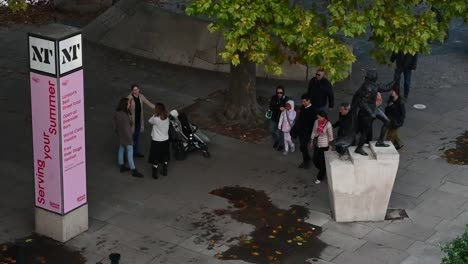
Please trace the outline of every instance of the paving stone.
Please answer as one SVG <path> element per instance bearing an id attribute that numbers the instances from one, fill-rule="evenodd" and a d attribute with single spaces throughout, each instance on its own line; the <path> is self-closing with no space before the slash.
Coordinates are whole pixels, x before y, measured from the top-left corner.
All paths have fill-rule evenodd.
<path id="1" fill-rule="evenodd" d="M 413 223 L 417 223 L 419 225 L 429 228 L 433 228 L 443 220 L 441 217 L 433 216 L 417 210 L 410 209 L 405 211 L 407 212 L 409 218 Z"/>
<path id="2" fill-rule="evenodd" d="M 331 221 L 333 221 L 330 215 L 319 212 L 314 211 L 310 211 L 308 217 L 304 222 L 314 225 L 319 226 L 323 226 Z"/>
<path id="3" fill-rule="evenodd" d="M 123 245 L 117 245 L 116 247 L 109 249 L 110 250 L 106 253 L 107 257 L 110 254 L 115 252 L 120 254 L 121 258 L 120 263 L 124 264 L 127 263 L 129 264 L 134 263 L 140 263 L 144 264 L 147 263 L 154 258 L 154 254 L 153 253 L 149 254 L 146 253 L 136 249 Z"/>
<path id="4" fill-rule="evenodd" d="M 328 229 L 319 235 L 318 238 L 325 243 L 336 247 L 344 249 L 351 252 L 356 250 L 366 242 L 365 240 L 361 240 L 335 231 Z"/>
<path id="5" fill-rule="evenodd" d="M 429 189 L 429 187 L 417 184 L 410 183 L 402 181 L 401 179 L 397 179 L 394 184 L 393 191 L 394 192 L 400 194 L 409 196 L 414 197 L 418 197 L 427 190 Z"/>
<path id="6" fill-rule="evenodd" d="M 372 230 L 372 228 L 368 226 L 358 223 L 344 223 L 330 222 L 323 226 L 325 229 L 329 229 L 345 234 L 350 235 L 356 238 L 362 238 Z"/>
<path id="7" fill-rule="evenodd" d="M 421 257 L 426 257 L 433 258 L 441 260 L 444 255 L 439 246 L 436 246 L 419 241 L 416 241 L 408 250 L 408 251 L 412 256 Z"/>
<path id="8" fill-rule="evenodd" d="M 453 220 L 454 223 L 461 226 L 464 226 L 468 224 L 468 211 L 464 211 Z"/>
<path id="9" fill-rule="evenodd" d="M 376 244 L 371 242 L 367 242 L 361 247 L 354 252 L 354 253 L 359 255 L 366 256 L 379 260 L 379 263 L 398 264 L 410 255 L 405 251 L 400 250 Z"/>
<path id="10" fill-rule="evenodd" d="M 413 197 L 401 194 L 394 192 L 392 192 L 388 208 L 397 209 L 412 209 L 422 202 L 423 200 Z"/>
<path id="11" fill-rule="evenodd" d="M 415 184 L 423 186 L 430 188 L 434 188 L 440 186 L 443 182 L 443 180 L 446 174 L 435 174 L 437 173 L 430 174 L 426 174 L 426 172 L 410 170 L 408 170 L 408 172 L 402 177 L 398 178 L 398 180 L 406 183 Z"/>
<path id="12" fill-rule="evenodd" d="M 410 256 L 404 260 L 401 264 L 439 264 L 441 263 L 441 259 L 438 259 L 434 257 L 420 257 L 422 256 L 417 257 L 413 256 Z"/>
<path id="13" fill-rule="evenodd" d="M 420 240 L 424 241 L 434 234 L 436 232 L 431 228 L 425 227 L 417 224 L 408 219 L 396 221 L 384 227 L 384 230 L 390 232 L 415 240 Z"/>
<path id="14" fill-rule="evenodd" d="M 313 258 L 309 258 L 311 259 L 307 259 L 305 263 L 308 264 L 334 264 L 332 263 L 321 259 Z"/>
<path id="15" fill-rule="evenodd" d="M 445 182 L 441 187 L 440 185 L 439 190 L 450 193 L 463 196 L 468 197 L 468 185 L 464 185 L 450 182 Z"/>
<path id="16" fill-rule="evenodd" d="M 100 229 L 106 225 L 107 225 L 107 223 L 93 218 L 89 217 L 88 223 L 89 227 L 87 231 L 88 233 L 92 233 Z"/>
<path id="17" fill-rule="evenodd" d="M 441 232 L 439 231 L 435 233 L 435 234 L 425 241 L 425 242 L 433 245 L 438 246 L 444 245 L 450 242 L 458 236 L 464 233 L 464 228 L 458 227 L 453 227 L 453 230 Z"/>
<path id="18" fill-rule="evenodd" d="M 153 233 L 162 228 L 166 226 L 166 225 L 156 219 L 144 218 L 124 213 L 120 213 L 106 221 L 116 226 L 136 232 L 143 234 Z"/>
<path id="19" fill-rule="evenodd" d="M 435 216 L 446 219 L 452 219 L 458 215 L 462 212 L 462 209 L 449 205 L 442 203 L 438 200 L 427 200 L 426 198 L 426 200 L 413 209 L 414 210 L 423 212 L 425 214 Z"/>
<path id="20" fill-rule="evenodd" d="M 468 168 L 459 168 L 459 169 L 448 174 L 444 179 L 446 181 L 464 185 L 468 186 Z"/>
<path id="21" fill-rule="evenodd" d="M 370 256 L 366 256 L 355 253 L 345 251 L 332 261 L 334 262 L 332 263 L 339 264 L 373 264 L 380 263 L 380 260 L 374 258 Z"/>
<path id="22" fill-rule="evenodd" d="M 323 249 L 320 253 L 320 259 L 327 260 L 325 261 L 330 261 L 339 255 L 345 250 L 340 248 L 339 248 L 329 245 Z"/>
<path id="23" fill-rule="evenodd" d="M 405 250 L 411 246 L 414 242 L 414 240 L 410 239 L 409 238 L 392 233 L 379 229 L 374 229 L 368 234 L 363 238 L 366 240 L 372 242 L 379 245 L 379 244 L 392 248 L 403 250 Z"/>
<path id="24" fill-rule="evenodd" d="M 104 204 L 96 203 L 89 203 L 89 217 L 102 221 L 105 221 L 114 216 L 121 212 L 112 207 Z"/>
<path id="25" fill-rule="evenodd" d="M 150 234 L 153 235 L 151 236 L 157 238 L 163 241 L 166 241 L 170 243 L 177 244 L 177 245 L 186 240 L 192 236 L 190 233 L 170 227 L 164 227 L 160 229 L 158 229 L 154 234 Z"/>
<path id="26" fill-rule="evenodd" d="M 468 201 L 468 198 L 460 195 L 454 194 L 439 190 L 435 189 L 431 189 L 421 195 L 419 198 L 430 202 L 436 202 L 440 204 L 447 205 L 453 207 L 459 207 L 463 205 L 464 203 Z"/>

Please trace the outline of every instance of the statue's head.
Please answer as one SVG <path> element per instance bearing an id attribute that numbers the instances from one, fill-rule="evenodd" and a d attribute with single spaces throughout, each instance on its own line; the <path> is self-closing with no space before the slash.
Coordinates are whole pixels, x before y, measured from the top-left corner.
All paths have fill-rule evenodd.
<path id="1" fill-rule="evenodd" d="M 366 72 L 365 79 L 370 81 L 373 82 L 377 81 L 378 77 L 378 74 L 376 70 L 367 70 Z"/>

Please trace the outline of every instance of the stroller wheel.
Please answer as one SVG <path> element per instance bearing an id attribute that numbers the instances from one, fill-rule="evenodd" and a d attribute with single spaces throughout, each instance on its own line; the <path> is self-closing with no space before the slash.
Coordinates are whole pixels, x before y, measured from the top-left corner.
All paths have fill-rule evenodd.
<path id="1" fill-rule="evenodd" d="M 203 149 L 202 154 L 205 158 L 210 158 L 211 155 L 210 154 L 208 150 L 204 150 Z"/>

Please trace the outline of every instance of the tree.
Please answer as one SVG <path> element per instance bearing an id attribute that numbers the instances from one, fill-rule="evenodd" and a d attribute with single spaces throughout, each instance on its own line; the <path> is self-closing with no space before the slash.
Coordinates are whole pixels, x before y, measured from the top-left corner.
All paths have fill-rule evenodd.
<path id="1" fill-rule="evenodd" d="M 286 59 L 293 63 L 300 62 L 323 66 L 332 80 L 337 80 L 345 77 L 348 70 L 355 58 L 343 41 L 328 35 L 324 17 L 313 12 L 299 7 L 291 7 L 288 0 L 196 0 L 186 11 L 191 15 L 207 15 L 215 21 L 208 26 L 210 32 L 222 31 L 226 45 L 220 55 L 224 59 L 231 62 L 231 80 L 224 111 L 225 116 L 229 119 L 248 123 L 257 121 L 259 111 L 256 99 L 255 83 L 256 71 L 255 64 L 264 64 L 267 71 L 276 74 L 280 74 L 282 64 Z"/>
<path id="2" fill-rule="evenodd" d="M 281 74 L 281 66 L 284 61 L 320 66 L 326 70 L 329 79 L 333 82 L 346 78 L 355 57 L 345 44 L 344 39 L 369 36 L 369 40 L 375 43 L 375 48 L 372 52 L 373 56 L 381 61 L 389 57 L 389 53 L 401 51 L 405 53 L 428 52 L 432 41 L 442 41 L 446 35 L 452 17 L 462 17 L 466 22 L 468 18 L 468 8 L 464 0 L 331 0 L 325 11 L 314 8 L 307 10 L 297 5 L 295 0 L 195 0 L 187 9 L 187 14 L 208 16 L 213 22 L 207 27 L 211 32 L 222 31 L 226 45 L 220 56 L 231 63 L 231 80 L 224 111 L 226 118 L 247 122 L 255 121 L 258 111 L 255 88 L 255 64 L 264 64 L 267 71 L 274 74 Z"/>

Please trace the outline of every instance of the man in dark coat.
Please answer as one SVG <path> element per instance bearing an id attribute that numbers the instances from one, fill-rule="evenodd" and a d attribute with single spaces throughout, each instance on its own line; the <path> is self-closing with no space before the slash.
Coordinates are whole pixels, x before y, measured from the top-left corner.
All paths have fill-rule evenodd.
<path id="1" fill-rule="evenodd" d="M 296 130 L 299 138 L 300 144 L 300 150 L 303 156 L 303 160 L 299 167 L 300 168 L 308 169 L 310 165 L 310 161 L 311 159 L 308 148 L 313 128 L 314 122 L 316 118 L 316 113 L 312 107 L 310 98 L 308 94 L 301 95 L 302 105 L 300 111 L 299 116 L 294 126 L 293 130 Z"/>
<path id="2" fill-rule="evenodd" d="M 404 95 L 405 99 L 408 97 L 410 88 L 412 71 L 416 69 L 418 57 L 417 53 L 413 55 L 411 54 L 405 54 L 401 52 L 397 53 L 393 53 L 391 57 L 391 62 L 395 62 L 396 66 L 394 77 L 394 81 L 399 84 L 401 79 L 402 72 L 404 76 Z"/>
<path id="3" fill-rule="evenodd" d="M 316 112 L 323 111 L 327 111 L 327 102 L 330 109 L 334 107 L 334 94 L 332 86 L 329 80 L 324 77 L 324 69 L 320 69 L 316 72 L 316 76 L 311 79 L 308 86 L 308 92 L 311 102 L 313 108 Z"/>
<path id="4" fill-rule="evenodd" d="M 286 103 L 289 99 L 285 94 L 285 90 L 283 86 L 279 85 L 276 89 L 276 94 L 271 97 L 269 108 L 271 112 L 270 125 L 270 130 L 273 141 L 273 148 L 278 149 L 276 150 L 282 151 L 284 147 L 284 143 L 283 134 L 278 128 L 278 124 L 281 112 L 284 108 Z"/>
<path id="5" fill-rule="evenodd" d="M 340 106 L 339 111 L 339 117 L 337 121 L 333 124 L 333 128 L 338 128 L 337 137 L 344 137 L 351 128 L 351 124 L 352 120 L 351 114 L 349 114 L 350 110 L 350 104 L 346 102 L 342 102 Z"/>

